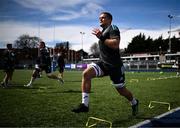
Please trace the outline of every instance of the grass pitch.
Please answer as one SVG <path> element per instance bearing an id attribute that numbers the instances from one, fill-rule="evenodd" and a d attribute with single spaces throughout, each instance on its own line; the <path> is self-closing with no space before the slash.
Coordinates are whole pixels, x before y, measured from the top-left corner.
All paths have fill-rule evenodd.
<path id="1" fill-rule="evenodd" d="M 103 119 L 112 122 L 112 127 L 126 127 L 131 126 L 135 124 L 144 120 L 153 118 L 153 117 L 168 111 L 166 105 L 156 104 L 152 110 L 148 108 L 150 101 L 157 101 L 166 102 L 170 103 L 172 109 L 180 106 L 180 101 L 179 103 L 180 95 L 180 77 L 175 78 L 168 78 L 171 76 L 175 76 L 177 73 L 156 73 L 142 72 L 138 73 L 134 72 L 126 72 L 126 87 L 139 99 L 140 103 L 139 110 L 139 114 L 135 117 L 131 117 L 131 107 L 126 99 L 118 94 L 114 88 L 111 84 L 109 77 L 98 78 L 92 79 L 92 87 L 90 97 L 90 111 L 87 113 L 74 114 L 70 110 L 81 102 L 81 71 L 65 71 L 65 81 L 64 85 L 60 85 L 57 80 L 48 79 L 43 73 L 43 77 L 38 79 L 35 82 L 32 88 L 27 88 L 23 86 L 23 85 L 28 83 L 31 76 L 32 70 L 15 70 L 12 82 L 12 87 L 4 89 L 1 86 L 0 91 L 0 97 L 1 101 L 0 106 L 0 127 L 70 127 L 84 127 L 89 117 L 95 117 Z M 0 70 L 0 79 L 2 80 L 4 76 L 3 70 Z M 101 124 L 99 126 L 108 127 L 108 124 Z M 163 79 L 156 79 L 161 78 Z"/>

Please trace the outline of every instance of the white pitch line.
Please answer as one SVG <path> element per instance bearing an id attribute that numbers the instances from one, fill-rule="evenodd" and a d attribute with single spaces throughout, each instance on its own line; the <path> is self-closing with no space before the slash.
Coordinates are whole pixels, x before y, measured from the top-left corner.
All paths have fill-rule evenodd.
<path id="1" fill-rule="evenodd" d="M 153 78 L 147 78 L 147 80 L 161 80 L 173 78 L 179 78 L 180 76 L 171 76 L 169 77 L 165 77 Z"/>

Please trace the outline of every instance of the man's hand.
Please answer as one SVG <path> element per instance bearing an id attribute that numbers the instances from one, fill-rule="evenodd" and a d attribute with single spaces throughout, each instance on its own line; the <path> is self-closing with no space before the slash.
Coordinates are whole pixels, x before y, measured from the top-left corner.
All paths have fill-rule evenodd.
<path id="1" fill-rule="evenodd" d="M 102 32 L 97 28 L 96 28 L 91 31 L 93 31 L 92 34 L 94 35 L 98 38 L 100 38 L 102 36 Z"/>

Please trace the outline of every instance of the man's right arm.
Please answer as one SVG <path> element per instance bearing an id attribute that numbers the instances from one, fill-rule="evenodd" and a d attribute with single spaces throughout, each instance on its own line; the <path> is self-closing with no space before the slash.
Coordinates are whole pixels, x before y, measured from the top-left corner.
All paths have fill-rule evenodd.
<path id="1" fill-rule="evenodd" d="M 119 49 L 120 39 L 121 38 L 115 38 L 111 39 L 106 39 L 104 42 L 104 44 L 113 49 Z"/>

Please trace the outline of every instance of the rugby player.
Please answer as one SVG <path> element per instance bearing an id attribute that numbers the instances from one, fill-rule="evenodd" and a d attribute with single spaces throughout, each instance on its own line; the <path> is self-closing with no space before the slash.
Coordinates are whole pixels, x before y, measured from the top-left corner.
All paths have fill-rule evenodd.
<path id="1" fill-rule="evenodd" d="M 14 50 L 12 48 L 12 44 L 7 44 L 7 50 L 4 51 L 3 56 L 3 60 L 4 64 L 3 62 L 4 66 L 3 66 L 4 68 L 5 76 L 2 82 L 1 83 L 2 87 L 3 87 L 5 88 L 9 86 L 9 81 L 13 79 L 12 78 L 15 66 L 15 61 L 16 59 Z"/>
<path id="2" fill-rule="evenodd" d="M 61 82 L 59 83 L 63 83 L 63 82 L 62 78 L 59 77 L 51 73 L 51 62 L 50 53 L 45 44 L 45 42 L 41 41 L 39 44 L 40 53 L 38 58 L 37 61 L 37 65 L 36 63 L 35 68 L 33 72 L 30 80 L 28 84 L 23 86 L 30 87 L 31 87 L 33 83 L 36 79 L 37 78 L 39 77 L 39 73 L 43 71 L 47 72 L 46 73 L 46 76 L 49 78 L 58 80 L 59 81 Z"/>
<path id="3" fill-rule="evenodd" d="M 99 40 L 98 45 L 99 43 L 100 55 L 100 61 L 96 63 L 91 64 L 83 73 L 82 76 L 82 85 L 81 83 L 82 91 L 82 101 L 80 105 L 73 109 L 71 110 L 76 113 L 84 112 L 88 112 L 89 110 L 89 95 L 91 88 L 91 80 L 96 77 L 98 77 L 109 76 L 114 86 L 119 93 L 121 95 L 125 97 L 130 103 L 132 107 L 132 115 L 136 115 L 138 111 L 138 106 L 139 102 L 125 86 L 125 78 L 124 67 L 122 61 L 120 57 L 120 52 L 119 48 L 120 42 L 120 33 L 118 27 L 114 25 L 111 25 L 112 19 L 112 15 L 108 12 L 102 12 L 99 17 L 100 25 L 103 29 L 102 32 L 99 28 L 93 29 L 93 33 Z"/>
<path id="4" fill-rule="evenodd" d="M 61 51 L 58 55 L 58 57 L 57 61 L 59 69 L 58 68 L 59 72 L 59 77 L 62 78 L 63 82 L 64 82 L 63 78 L 64 80 L 64 71 L 65 65 L 64 56 Z"/>

